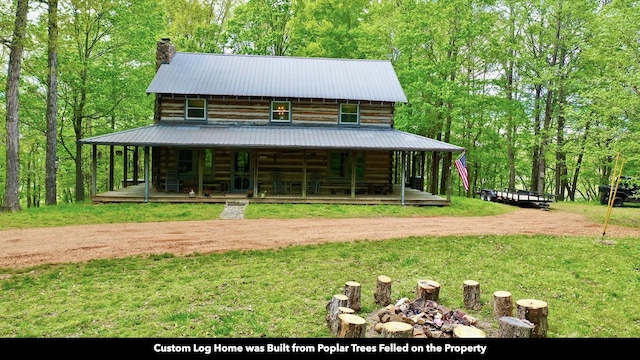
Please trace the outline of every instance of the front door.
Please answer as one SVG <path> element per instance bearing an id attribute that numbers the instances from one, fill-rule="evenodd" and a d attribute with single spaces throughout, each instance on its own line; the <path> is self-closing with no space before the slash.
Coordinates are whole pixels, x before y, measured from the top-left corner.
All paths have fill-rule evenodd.
<path id="1" fill-rule="evenodd" d="M 231 190 L 234 192 L 245 192 L 250 189 L 252 189 L 251 166 L 251 153 L 246 151 L 239 151 L 234 153 L 232 161 L 233 165 L 231 181 Z"/>

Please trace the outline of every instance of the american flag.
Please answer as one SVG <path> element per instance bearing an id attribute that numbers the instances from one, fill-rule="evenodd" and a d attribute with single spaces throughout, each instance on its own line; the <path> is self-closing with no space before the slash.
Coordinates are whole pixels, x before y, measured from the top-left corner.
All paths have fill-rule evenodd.
<path id="1" fill-rule="evenodd" d="M 463 152 L 459 158 L 455 160 L 455 164 L 462 181 L 466 192 L 469 188 L 468 174 L 466 162 L 466 152 Z"/>

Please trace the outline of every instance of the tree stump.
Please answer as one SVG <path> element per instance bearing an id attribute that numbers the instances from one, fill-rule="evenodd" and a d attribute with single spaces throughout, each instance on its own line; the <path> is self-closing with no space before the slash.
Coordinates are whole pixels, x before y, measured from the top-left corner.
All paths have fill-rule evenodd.
<path id="1" fill-rule="evenodd" d="M 383 324 L 381 333 L 383 338 L 413 338 L 413 326 L 404 322 L 392 321 Z"/>
<path id="2" fill-rule="evenodd" d="M 356 312 L 359 312 L 361 309 L 361 287 L 360 283 L 353 281 L 349 281 L 345 283 L 345 294 L 348 298 L 346 306 L 352 309 Z"/>
<path id="3" fill-rule="evenodd" d="M 377 284 L 376 289 L 374 295 L 374 299 L 375 303 L 381 306 L 388 306 L 391 302 L 391 279 L 387 276 L 382 275 L 377 278 Z"/>
<path id="4" fill-rule="evenodd" d="M 504 316 L 499 318 L 499 338 L 530 338 L 534 325 L 527 320 L 517 318 L 509 316 Z"/>
<path id="5" fill-rule="evenodd" d="M 530 336 L 533 338 L 546 338 L 548 326 L 548 304 L 543 301 L 532 299 L 521 299 L 516 302 L 517 306 L 517 318 L 527 320 L 535 325 Z"/>
<path id="6" fill-rule="evenodd" d="M 366 334 L 366 320 L 358 315 L 350 314 L 341 314 L 337 316 L 339 320 L 339 325 L 338 338 L 364 338 Z"/>
<path id="7" fill-rule="evenodd" d="M 331 332 L 334 337 L 337 336 L 339 325 L 338 315 L 342 314 L 342 309 L 347 308 L 347 303 L 348 299 L 347 296 L 340 294 L 335 294 L 329 302 L 326 307 L 327 311 L 326 320 L 327 325 Z"/>
<path id="8" fill-rule="evenodd" d="M 438 303 L 439 299 L 440 284 L 438 282 L 431 280 L 418 280 L 416 288 L 416 298 L 421 298 L 425 300 L 432 300 Z"/>
<path id="9" fill-rule="evenodd" d="M 498 319 L 504 316 L 513 316 L 513 302 L 511 293 L 504 291 L 497 291 L 493 293 L 494 297 L 494 308 L 493 313 L 494 317 Z"/>
<path id="10" fill-rule="evenodd" d="M 457 325 L 453 330 L 453 338 L 486 338 L 486 333 L 479 329 L 471 326 L 461 325 Z"/>
<path id="11" fill-rule="evenodd" d="M 479 310 L 481 309 L 480 294 L 480 287 L 478 282 L 473 280 L 465 280 L 463 283 L 463 298 L 464 304 L 467 309 Z"/>

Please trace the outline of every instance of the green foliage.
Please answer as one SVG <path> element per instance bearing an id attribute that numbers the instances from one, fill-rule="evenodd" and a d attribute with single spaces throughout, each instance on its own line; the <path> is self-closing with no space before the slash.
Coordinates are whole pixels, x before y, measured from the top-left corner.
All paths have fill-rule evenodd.
<path id="1" fill-rule="evenodd" d="M 256 54 L 383 59 L 392 61 L 409 103 L 396 105 L 394 127 L 466 147 L 472 187 L 480 186 L 530 188 L 536 191 L 539 161 L 544 161 L 543 191 L 555 193 L 575 192 L 574 199 L 595 199 L 598 184 L 609 180 L 618 152 L 626 158 L 625 172 L 633 176 L 639 171 L 640 107 L 637 36 L 640 31 L 640 7 L 628 0 L 569 2 L 527 2 L 518 0 L 382 1 L 239 0 L 91 1 L 67 0 L 60 3 L 59 84 L 59 201 L 75 201 L 76 193 L 89 187 L 87 160 L 76 170 L 76 157 L 88 157 L 89 148 L 76 152 L 76 139 L 145 125 L 152 122 L 153 99 L 144 92 L 154 73 L 155 41 L 168 35 L 180 51 L 229 52 Z M 20 111 L 22 200 L 37 199 L 44 182 L 44 162 L 32 154 L 43 154 L 46 75 L 46 3 L 32 3 L 21 87 Z M 2 2 L 0 10 L 0 39 L 9 39 L 14 15 L 13 2 Z M 98 189 L 106 189 L 106 156 L 98 166 Z M 5 144 L 0 140 L 0 190 L 4 189 Z M 447 174 L 444 161 L 439 161 L 439 178 Z M 6 63 L 7 46 L 0 49 L 1 64 Z M 463 194 L 454 172 L 454 193 Z M 425 181 L 438 183 L 431 172 Z M 4 86 L 5 74 L 0 74 L 0 86 Z"/>

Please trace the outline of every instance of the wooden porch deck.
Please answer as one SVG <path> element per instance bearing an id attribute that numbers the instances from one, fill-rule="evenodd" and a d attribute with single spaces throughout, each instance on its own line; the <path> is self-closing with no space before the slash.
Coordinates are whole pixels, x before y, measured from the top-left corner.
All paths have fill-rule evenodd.
<path id="1" fill-rule="evenodd" d="M 294 195 L 279 195 L 267 194 L 263 199 L 259 195 L 249 198 L 244 193 L 217 193 L 207 196 L 198 196 L 190 197 L 188 193 L 165 192 L 150 188 L 148 202 L 181 203 L 223 203 L 240 199 L 255 203 L 288 204 L 350 204 L 373 205 L 381 204 L 398 205 L 402 203 L 400 185 L 394 185 L 393 194 L 383 195 L 356 194 L 354 199 L 350 195 L 340 194 L 327 194 L 309 195 L 305 198 Z M 144 196 L 145 184 L 141 184 L 102 193 L 92 196 L 93 203 L 145 202 Z M 447 206 L 451 203 L 445 198 L 405 187 L 404 204 L 414 206 Z"/>

